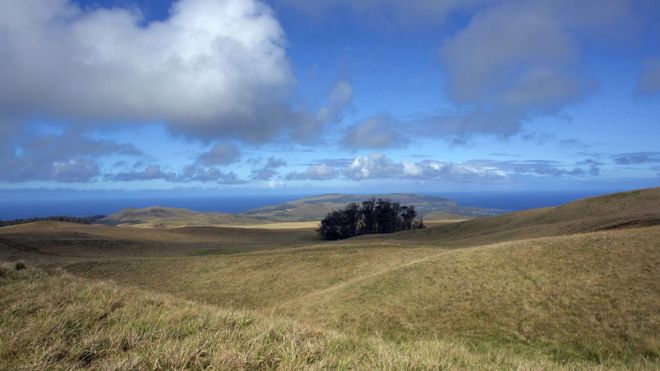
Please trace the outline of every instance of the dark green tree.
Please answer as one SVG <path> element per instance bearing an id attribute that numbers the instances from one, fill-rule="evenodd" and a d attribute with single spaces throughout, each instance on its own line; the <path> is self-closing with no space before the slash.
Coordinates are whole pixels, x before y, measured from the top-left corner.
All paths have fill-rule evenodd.
<path id="1" fill-rule="evenodd" d="M 420 227 L 423 228 L 423 221 L 415 221 L 417 214 L 414 206 L 402 206 L 398 203 L 383 199 L 373 199 L 360 203 L 362 204 L 352 203 L 348 204 L 344 209 L 330 212 L 321 222 L 318 231 L 326 240 L 334 240 L 343 239 L 365 234 L 380 233 L 391 233 L 408 230 Z"/>

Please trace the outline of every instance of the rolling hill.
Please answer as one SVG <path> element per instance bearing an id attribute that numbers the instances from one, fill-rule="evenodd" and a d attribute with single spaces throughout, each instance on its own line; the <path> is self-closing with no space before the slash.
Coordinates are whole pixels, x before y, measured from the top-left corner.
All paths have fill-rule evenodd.
<path id="1" fill-rule="evenodd" d="M 0 228 L 0 261 L 24 261 L 29 269 L 17 271 L 5 262 L 0 271 L 0 339 L 0 368 L 104 368 L 361 369 L 616 369 L 659 369 L 660 359 L 660 187 L 587 199 L 560 206 L 482 218 L 391 235 L 371 235 L 336 242 L 321 241 L 311 229 L 277 230 L 200 227 L 169 229 L 132 229 L 53 222 L 43 222 Z"/>
<path id="2" fill-rule="evenodd" d="M 125 209 L 110 215 L 99 220 L 97 223 L 116 226 L 128 226 L 146 228 L 169 228 L 193 226 L 206 226 L 236 224 L 252 224 L 260 222 L 257 219 L 235 215 L 215 212 L 207 213 L 198 212 L 186 209 L 155 206 L 141 209 Z"/>
<path id="3" fill-rule="evenodd" d="M 0 333 L 0 369 L 225 369 L 240 370 L 275 369 L 291 370 L 296 369 L 482 369 L 487 370 L 510 369 L 623 369 L 630 367 L 638 369 L 651 368 L 655 364 L 644 360 L 623 361 L 615 359 L 605 360 L 600 367 L 588 360 L 573 360 L 568 364 L 540 354 L 521 354 L 494 347 L 477 349 L 466 343 L 443 339 L 427 340 L 397 344 L 375 337 L 357 337 L 344 335 L 335 331 L 325 331 L 282 318 L 246 311 L 227 310 L 167 295 L 76 277 L 66 273 L 49 273 L 37 268 L 13 272 L 3 265 L 0 269 Z"/>
<path id="4" fill-rule="evenodd" d="M 473 207 L 462 207 L 453 201 L 443 198 L 432 196 L 414 194 L 400 193 L 398 194 L 366 195 L 332 194 L 309 197 L 282 204 L 263 207 L 245 212 L 243 215 L 253 217 L 281 221 L 319 220 L 325 217 L 329 212 L 343 208 L 349 203 L 354 202 L 358 203 L 373 198 L 385 198 L 406 205 L 414 205 L 421 216 L 437 219 L 463 219 L 467 217 L 476 217 L 500 214 L 501 210 L 479 208 Z"/>
<path id="5" fill-rule="evenodd" d="M 350 202 L 359 202 L 372 198 L 384 198 L 399 202 L 406 205 L 415 205 L 420 215 L 432 220 L 455 220 L 500 214 L 501 210 L 466 207 L 460 206 L 454 202 L 443 198 L 411 194 L 361 195 L 334 194 L 310 197 L 282 204 L 268 206 L 251 210 L 238 214 L 230 214 L 213 212 L 209 213 L 199 212 L 186 209 L 162 207 L 158 206 L 141 209 L 124 209 L 99 220 L 98 223 L 115 226 L 127 226 L 145 228 L 166 228 L 200 226 L 243 226 L 264 225 L 278 223 L 316 222 L 322 219 L 331 211 L 343 208 Z M 291 228 L 298 228 L 292 224 Z"/>
<path id="6" fill-rule="evenodd" d="M 468 245 L 551 236 L 615 229 L 660 225 L 660 188 L 654 188 L 620 193 L 580 200 L 556 207 L 534 209 L 486 218 L 480 218 L 458 223 L 440 225 L 421 230 L 412 231 L 406 235 L 394 235 L 388 238 L 412 241 L 433 241 L 446 244 Z"/>

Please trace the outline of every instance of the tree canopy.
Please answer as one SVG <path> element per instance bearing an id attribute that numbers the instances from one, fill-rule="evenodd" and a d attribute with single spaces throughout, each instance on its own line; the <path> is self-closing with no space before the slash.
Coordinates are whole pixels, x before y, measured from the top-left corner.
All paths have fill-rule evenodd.
<path id="1" fill-rule="evenodd" d="M 326 240 L 338 240 L 366 234 L 385 233 L 391 233 L 420 228 L 424 228 L 423 219 L 416 220 L 417 214 L 414 206 L 403 206 L 399 203 L 384 199 L 372 199 L 359 203 L 350 203 L 342 210 L 332 211 L 322 220 L 318 231 Z"/>

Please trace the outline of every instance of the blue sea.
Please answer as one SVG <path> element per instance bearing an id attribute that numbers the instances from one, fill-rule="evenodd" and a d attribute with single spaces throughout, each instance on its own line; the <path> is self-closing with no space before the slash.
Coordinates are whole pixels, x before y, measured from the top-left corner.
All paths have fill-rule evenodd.
<path id="1" fill-rule="evenodd" d="M 0 220 L 53 216 L 66 216 L 83 217 L 95 215 L 108 215 L 125 208 L 140 208 L 152 206 L 158 206 L 182 208 L 205 212 L 239 213 L 263 206 L 283 203 L 305 197 L 305 195 L 261 195 L 241 196 L 237 195 L 217 196 L 203 195 L 199 197 L 152 196 L 146 195 L 127 197 L 115 196 L 111 194 L 95 195 L 91 197 L 70 197 L 65 194 L 49 193 L 44 194 L 38 193 L 31 197 L 9 191 L 0 191 Z M 451 199 L 463 206 L 470 206 L 515 211 L 534 208 L 560 205 L 577 199 L 611 192 L 604 191 L 556 192 L 481 192 L 430 194 L 431 195 Z"/>

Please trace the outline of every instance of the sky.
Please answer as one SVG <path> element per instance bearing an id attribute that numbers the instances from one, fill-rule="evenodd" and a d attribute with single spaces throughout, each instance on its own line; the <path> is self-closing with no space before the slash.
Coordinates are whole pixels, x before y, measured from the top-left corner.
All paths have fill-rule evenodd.
<path id="1" fill-rule="evenodd" d="M 457 192 L 556 190 L 619 190 L 660 186 L 660 2 L 653 0 L 382 0 L 134 0 L 0 0 L 0 190 L 66 189 L 72 192 L 96 190 L 212 190 L 228 194 L 290 194 L 338 192 Z"/>

